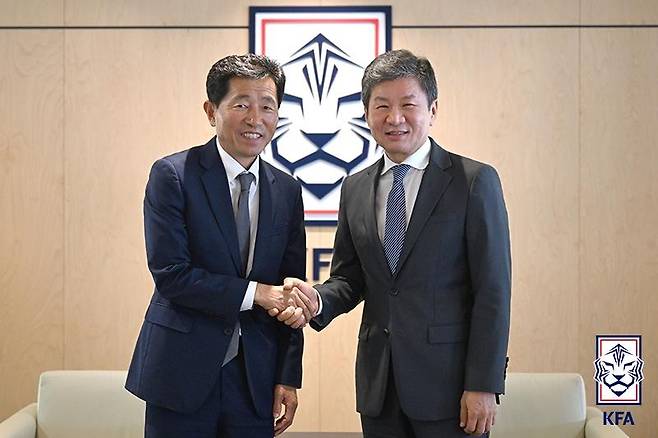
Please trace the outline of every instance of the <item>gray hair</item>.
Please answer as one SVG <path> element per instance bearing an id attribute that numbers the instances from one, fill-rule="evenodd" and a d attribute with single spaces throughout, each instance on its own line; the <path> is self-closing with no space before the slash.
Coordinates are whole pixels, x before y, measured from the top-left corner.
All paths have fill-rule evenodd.
<path id="1" fill-rule="evenodd" d="M 276 87 L 277 99 L 278 106 L 280 106 L 282 101 L 286 79 L 283 70 L 277 62 L 267 57 L 253 54 L 247 54 L 245 55 L 231 55 L 223 58 L 216 62 L 211 68 L 208 74 L 206 82 L 207 99 L 215 105 L 218 105 L 228 92 L 230 79 L 235 77 L 249 79 L 261 79 L 269 76 L 273 81 Z"/>
<path id="2" fill-rule="evenodd" d="M 367 110 L 372 91 L 375 86 L 382 82 L 408 77 L 412 77 L 416 79 L 423 90 L 428 100 L 428 109 L 438 97 L 437 84 L 433 68 L 427 58 L 423 57 L 418 57 L 408 50 L 393 50 L 378 56 L 366 67 L 362 80 L 362 102 Z"/>

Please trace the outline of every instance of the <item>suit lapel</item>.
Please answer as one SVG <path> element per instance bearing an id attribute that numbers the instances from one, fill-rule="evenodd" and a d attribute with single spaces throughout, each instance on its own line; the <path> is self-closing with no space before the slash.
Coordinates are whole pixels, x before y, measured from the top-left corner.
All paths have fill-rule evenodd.
<path id="1" fill-rule="evenodd" d="M 230 254 L 237 272 L 241 271 L 241 266 L 235 221 L 226 172 L 216 147 L 215 139 L 213 137 L 203 148 L 201 152 L 201 164 L 206 170 L 201 176 L 201 178 L 209 204 L 219 228 L 229 248 Z"/>
<path id="2" fill-rule="evenodd" d="M 423 176 L 409 224 L 405 235 L 405 239 L 401 255 L 398 264 L 397 272 L 400 272 L 410 252 L 417 240 L 429 217 L 447 188 L 452 178 L 445 170 L 451 166 L 451 162 L 448 153 L 431 140 L 431 147 L 430 160 L 427 168 Z"/>
<path id="3" fill-rule="evenodd" d="M 383 246 L 378 234 L 376 204 L 376 196 L 379 179 L 384 163 L 383 157 L 374 165 L 370 166 L 367 172 L 367 179 L 364 185 L 367 191 L 366 193 L 365 206 L 369 206 L 369 208 L 364 208 L 364 222 L 365 234 L 372 249 L 374 249 L 374 262 L 385 267 L 379 270 L 386 272 L 389 277 L 392 276 L 387 262 Z"/>
<path id="4" fill-rule="evenodd" d="M 279 201 L 278 186 L 275 184 L 276 180 L 267 163 L 262 160 L 260 161 L 259 182 L 259 212 L 257 232 L 255 244 L 252 268 L 249 275 L 250 278 L 262 278 L 261 271 L 266 267 L 270 260 L 268 254 L 270 247 L 269 242 L 275 220 L 273 205 L 279 205 Z"/>

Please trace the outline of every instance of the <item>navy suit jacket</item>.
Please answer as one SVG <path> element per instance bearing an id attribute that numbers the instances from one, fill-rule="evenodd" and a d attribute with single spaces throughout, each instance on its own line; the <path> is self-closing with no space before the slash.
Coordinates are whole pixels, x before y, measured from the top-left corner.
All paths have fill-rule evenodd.
<path id="1" fill-rule="evenodd" d="M 379 416 L 385 396 L 389 367 L 393 368 L 399 400 L 403 411 L 413 419 L 429 421 L 458 417 L 463 390 L 503 393 L 509 328 L 511 271 L 508 219 L 498 175 L 492 167 L 446 151 L 432 140 L 430 160 L 424 174 L 406 233 L 396 275 L 391 274 L 377 230 L 375 200 L 383 159 L 345 180 L 342 190 L 330 280 L 317 287 L 323 301 L 323 312 L 310 323 L 313 328 L 320 331 L 339 315 L 353 309 L 361 300 L 365 301 L 359 334 L 356 369 L 357 411 L 369 416 Z"/>
<path id="2" fill-rule="evenodd" d="M 252 310 L 239 312 L 249 280 L 280 285 L 286 276 L 305 278 L 305 237 L 301 188 L 293 178 L 261 160 L 259 179 L 259 221 L 252 268 L 248 278 L 241 277 L 237 234 L 226 173 L 213 138 L 206 144 L 162 158 L 154 163 L 147 184 L 144 205 L 145 237 L 149 269 L 154 279 L 155 289 L 139 335 L 127 378 L 126 389 L 147 402 L 181 412 L 193 412 L 202 405 L 216 382 L 234 328 L 239 318 L 248 385 L 258 414 L 264 418 L 272 415 L 274 384 L 301 387 L 303 338 L 301 330 L 293 330 L 268 315 L 265 310 L 255 305 Z"/>

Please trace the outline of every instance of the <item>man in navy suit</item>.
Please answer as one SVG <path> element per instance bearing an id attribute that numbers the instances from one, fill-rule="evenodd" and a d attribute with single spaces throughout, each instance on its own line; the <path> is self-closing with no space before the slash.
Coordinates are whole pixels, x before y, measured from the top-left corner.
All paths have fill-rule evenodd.
<path id="1" fill-rule="evenodd" d="M 497 172 L 490 166 L 446 151 L 428 136 L 437 112 L 437 87 L 434 72 L 428 60 L 403 49 L 379 55 L 365 70 L 362 82 L 362 96 L 368 126 L 385 154 L 377 163 L 346 179 L 343 184 L 330 278 L 314 288 L 298 279 L 286 279 L 287 286 L 302 294 L 315 316 L 310 325 L 320 331 L 335 318 L 365 301 L 356 362 L 357 406 L 366 438 L 444 438 L 486 434 L 494 422 L 497 394 L 503 393 L 509 327 L 511 276 L 510 248 L 507 213 Z M 283 322 L 290 313 L 295 318 L 291 308 L 278 314 Z"/>
<path id="2" fill-rule="evenodd" d="M 284 310 L 295 303 L 280 285 L 286 276 L 305 277 L 305 236 L 301 188 L 294 179 L 259 159 L 259 154 L 271 139 L 276 128 L 286 78 L 279 65 L 265 57 L 246 55 L 225 57 L 211 67 L 206 83 L 208 99 L 203 107 L 217 135 L 205 144 L 159 159 L 152 167 L 144 199 L 145 237 L 149 268 L 155 283 L 155 289 L 139 335 L 127 378 L 126 389 L 146 401 L 146 438 L 208 438 L 212 437 L 269 438 L 284 431 L 292 422 L 297 404 L 296 388 L 301 387 L 303 338 L 301 332 L 281 323 L 267 314 L 270 309 Z M 302 322 L 301 309 L 289 309 Z"/>

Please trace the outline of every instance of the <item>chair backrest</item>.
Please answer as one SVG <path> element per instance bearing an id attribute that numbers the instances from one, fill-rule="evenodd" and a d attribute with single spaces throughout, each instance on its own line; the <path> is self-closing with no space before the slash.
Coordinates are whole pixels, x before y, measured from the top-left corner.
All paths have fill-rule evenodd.
<path id="1" fill-rule="evenodd" d="M 37 415 L 38 427 L 37 438 L 142 438 L 144 431 L 144 402 L 135 397 L 124 389 L 126 371 L 47 371 L 40 376 Z M 586 413 L 584 385 L 581 376 L 576 374 L 522 373 L 509 373 L 506 385 L 506 395 L 502 396 L 491 438 L 555 438 L 583 438 Z"/>
<path id="2" fill-rule="evenodd" d="M 114 438 L 133 438 L 144 437 L 144 403 L 124 389 L 126 371 L 47 371 L 40 376 L 37 406 L 38 438 L 87 438 L 91 437 Z"/>
<path id="3" fill-rule="evenodd" d="M 502 396 L 491 438 L 515 438 L 519 437 L 548 438 L 583 438 L 586 419 L 586 406 L 584 384 L 582 378 L 579 374 L 556 373 L 508 373 L 506 387 L 506 394 Z"/>

